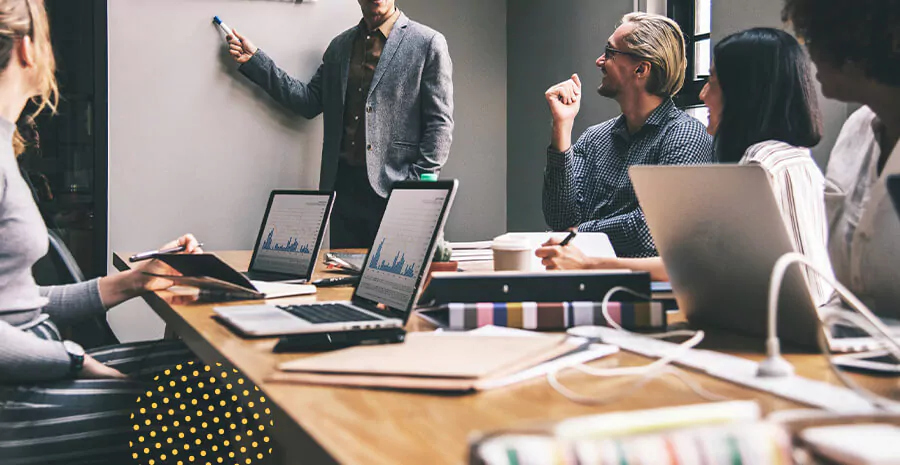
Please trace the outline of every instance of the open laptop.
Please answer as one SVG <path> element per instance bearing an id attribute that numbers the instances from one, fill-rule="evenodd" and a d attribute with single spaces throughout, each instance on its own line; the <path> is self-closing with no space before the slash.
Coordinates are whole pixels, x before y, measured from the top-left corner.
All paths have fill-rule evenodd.
<path id="1" fill-rule="evenodd" d="M 775 263 L 781 256 L 794 250 L 765 171 L 757 165 L 707 165 L 703 166 L 634 166 L 629 170 L 633 185 L 659 253 L 664 261 L 679 308 L 692 323 L 719 327 L 754 336 L 765 337 L 767 333 L 767 313 L 770 276 Z M 798 266 L 792 266 L 786 273 L 779 298 L 778 331 L 782 342 L 805 348 L 816 348 L 819 325 L 817 311 L 803 275 Z"/>
<path id="2" fill-rule="evenodd" d="M 248 270 L 245 274 L 251 281 L 306 283 L 311 279 L 335 196 L 333 192 L 293 190 L 272 190 L 257 238 Z"/>
<path id="3" fill-rule="evenodd" d="M 213 310 L 222 320 L 242 333 L 251 336 L 271 336 L 291 334 L 403 327 L 409 316 L 433 255 L 438 234 L 443 228 L 457 188 L 457 180 L 431 182 L 400 182 L 395 184 L 389 196 L 385 212 L 373 245 L 366 257 L 359 283 L 350 301 L 328 302 L 300 305 L 274 305 L 270 304 L 217 307 Z"/>

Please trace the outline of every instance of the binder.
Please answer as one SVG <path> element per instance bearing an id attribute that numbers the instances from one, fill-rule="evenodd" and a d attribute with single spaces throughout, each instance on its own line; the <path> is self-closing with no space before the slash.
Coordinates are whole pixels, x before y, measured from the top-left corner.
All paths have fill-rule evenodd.
<path id="1" fill-rule="evenodd" d="M 451 272 L 434 272 L 428 286 L 423 292 L 418 302 L 419 306 L 434 307 L 450 303 L 509 302 L 554 302 L 601 301 L 607 292 L 614 287 L 622 286 L 649 298 L 651 291 L 649 273 L 614 270 L 581 271 L 457 273 Z M 614 296 L 615 300 L 627 302 L 645 300 L 626 293 L 619 293 Z"/>
<path id="2" fill-rule="evenodd" d="M 452 303 L 433 308 L 417 308 L 418 315 L 427 321 L 444 328 L 455 330 L 468 330 L 490 325 L 530 330 L 551 331 L 560 331 L 574 326 L 591 325 L 610 326 L 603 315 L 601 302 L 483 302 L 479 303 Z M 613 321 L 626 329 L 633 331 L 648 331 L 665 329 L 667 325 L 666 311 L 662 302 L 608 302 L 608 311 Z"/>

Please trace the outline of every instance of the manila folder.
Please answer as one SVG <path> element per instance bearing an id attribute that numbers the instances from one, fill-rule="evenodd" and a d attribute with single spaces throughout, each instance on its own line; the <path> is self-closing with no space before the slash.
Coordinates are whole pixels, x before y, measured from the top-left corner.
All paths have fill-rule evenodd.
<path id="1" fill-rule="evenodd" d="M 564 343 L 566 335 L 544 335 L 532 337 L 498 336 L 487 336 L 439 333 L 409 333 L 404 343 L 354 347 L 283 363 L 279 366 L 279 370 L 315 374 L 354 375 L 372 375 L 389 377 L 463 379 L 475 380 L 503 373 L 507 373 L 533 366 L 572 350 L 572 345 Z"/>

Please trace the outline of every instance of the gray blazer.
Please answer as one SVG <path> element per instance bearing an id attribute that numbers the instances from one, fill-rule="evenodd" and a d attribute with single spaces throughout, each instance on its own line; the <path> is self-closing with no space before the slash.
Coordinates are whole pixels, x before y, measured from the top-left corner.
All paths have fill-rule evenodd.
<path id="1" fill-rule="evenodd" d="M 372 81 L 366 104 L 367 171 L 370 183 L 375 192 L 385 198 L 395 181 L 417 179 L 424 172 L 438 173 L 449 156 L 453 125 L 452 64 L 445 38 L 439 32 L 413 21 L 402 12 L 386 43 Z M 343 128 L 344 105 L 352 46 L 359 28 L 353 27 L 333 39 L 323 56 L 323 62 L 308 84 L 293 78 L 276 66 L 272 59 L 261 50 L 239 68 L 241 72 L 261 87 L 282 105 L 310 119 L 324 112 L 324 139 L 320 181 L 320 189 L 333 190 L 336 175 Z"/>

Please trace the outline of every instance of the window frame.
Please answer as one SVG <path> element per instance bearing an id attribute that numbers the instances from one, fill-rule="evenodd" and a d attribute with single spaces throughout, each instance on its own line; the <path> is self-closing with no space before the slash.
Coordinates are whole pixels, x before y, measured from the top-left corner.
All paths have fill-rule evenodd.
<path id="1" fill-rule="evenodd" d="M 667 16 L 676 22 L 681 27 L 685 40 L 685 49 L 687 66 L 684 85 L 681 91 L 673 97 L 675 104 L 680 108 L 703 106 L 703 102 L 699 98 L 700 93 L 707 80 L 706 78 L 694 79 L 695 69 L 695 44 L 699 41 L 711 39 L 711 33 L 695 34 L 696 0 L 667 0 Z"/>

